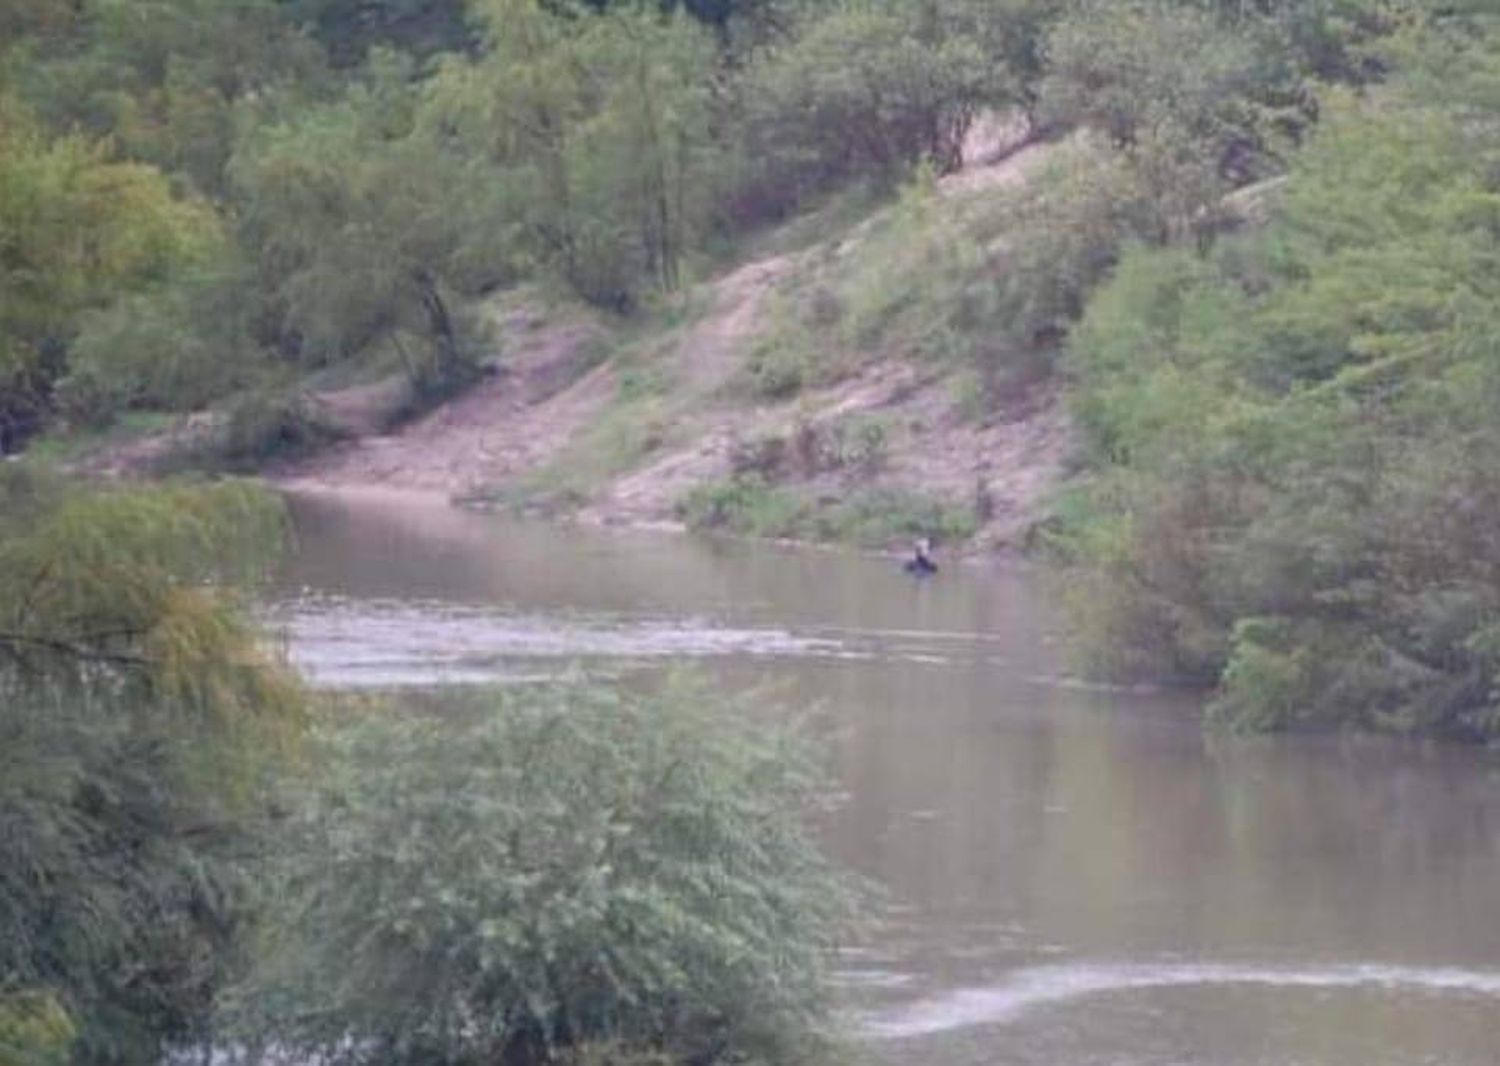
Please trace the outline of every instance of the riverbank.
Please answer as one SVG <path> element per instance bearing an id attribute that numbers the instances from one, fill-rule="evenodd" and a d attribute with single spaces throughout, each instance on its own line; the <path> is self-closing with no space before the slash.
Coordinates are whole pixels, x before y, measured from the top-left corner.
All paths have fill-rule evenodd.
<path id="1" fill-rule="evenodd" d="M 1047 372 L 1005 382 L 997 404 L 968 360 L 937 358 L 900 336 L 802 321 L 808 316 L 855 316 L 867 257 L 889 255 L 893 229 L 909 224 L 910 204 L 895 203 L 810 241 L 805 217 L 766 241 L 759 255 L 632 318 L 613 317 L 532 289 L 499 293 L 480 307 L 496 346 L 479 381 L 465 393 L 413 419 L 400 416 L 411 401 L 400 375 L 337 389 L 306 389 L 301 404 L 323 445 L 289 457 L 273 448 L 250 468 L 279 484 L 327 489 L 375 488 L 439 493 L 462 505 L 616 527 L 720 530 L 767 538 L 897 547 L 917 535 L 936 536 L 949 550 L 979 553 L 1023 547 L 1068 467 L 1074 436 L 1059 382 Z M 1058 148 L 991 125 L 970 146 L 971 167 L 934 185 L 927 194 L 939 213 L 1022 186 Z M 112 439 L 77 461 L 77 467 L 98 476 L 133 477 L 195 460 L 224 429 L 225 416 L 200 414 L 129 440 Z"/>

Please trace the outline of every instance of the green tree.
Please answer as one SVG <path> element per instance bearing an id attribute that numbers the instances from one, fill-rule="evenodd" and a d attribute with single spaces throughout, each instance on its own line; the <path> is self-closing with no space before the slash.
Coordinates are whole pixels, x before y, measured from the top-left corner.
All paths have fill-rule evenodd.
<path id="1" fill-rule="evenodd" d="M 257 342 L 256 297 L 253 277 L 228 248 L 212 262 L 176 271 L 166 282 L 126 295 L 103 307 L 85 310 L 76 317 L 76 333 L 68 349 L 67 374 L 56 383 L 54 406 L 73 424 L 103 425 L 125 410 L 195 411 L 259 381 L 272 369 L 270 354 Z"/>
<path id="2" fill-rule="evenodd" d="M 1380 727 L 1487 740 L 1500 728 L 1495 633 L 1500 610 L 1500 565 L 1488 530 L 1500 516 L 1500 491 L 1487 456 L 1495 445 L 1497 273 L 1493 245 L 1500 221 L 1490 130 L 1447 101 L 1438 109 L 1406 87 L 1375 102 L 1338 104 L 1295 166 L 1276 222 L 1268 232 L 1228 241 L 1203 261 L 1182 252 L 1135 252 L 1091 306 L 1071 345 L 1083 419 L 1101 459 L 1068 540 L 1096 638 L 1127 664 L 1170 670 L 1217 685 L 1214 718 L 1240 728 Z M 1494 40 L 1479 37 L 1449 72 L 1494 70 Z M 1490 79 L 1481 77 L 1449 97 L 1475 99 Z"/>
<path id="3" fill-rule="evenodd" d="M 446 52 L 464 52 L 475 45 L 465 0 L 281 0 L 291 22 L 310 25 L 336 65 L 347 66 L 362 62 L 373 47 L 397 47 L 423 57 Z"/>
<path id="4" fill-rule="evenodd" d="M 1045 121 L 1066 126 L 1087 126 L 1104 134 L 1124 152 L 1145 181 L 1167 228 L 1163 238 L 1181 238 L 1213 221 L 1213 209 L 1229 186 L 1258 175 L 1257 159 L 1268 147 L 1255 97 L 1261 70 L 1254 41 L 1207 14 L 1159 0 L 1131 0 L 1125 3 L 1087 3 L 1054 25 L 1045 43 L 1047 73 L 1040 86 L 1040 105 Z"/>
<path id="5" fill-rule="evenodd" d="M 13 465 L 0 473 L 0 782 L 0 836 L 7 860 L 0 867 L 0 1037 L 41 1056 L 76 1041 L 74 1062 L 153 1061 L 166 1046 L 202 1040 L 216 990 L 234 969 L 250 894 L 239 872 L 260 804 L 260 783 L 272 764 L 295 752 L 301 729 L 302 700 L 294 682 L 266 656 L 225 583 L 254 577 L 280 541 L 280 508 L 256 491 L 237 485 L 84 492 Z"/>
<path id="6" fill-rule="evenodd" d="M 598 14 L 553 10 L 536 0 L 489 0 L 478 7 L 485 26 L 486 53 L 476 61 L 449 63 L 434 89 L 434 113 L 465 142 L 483 145 L 497 181 L 506 185 L 518 243 L 536 268 L 560 276 L 589 301 L 626 310 L 651 286 L 672 289 L 680 283 L 683 263 L 708 223 L 720 170 L 715 131 L 714 81 L 719 54 L 709 34 L 689 19 L 630 8 Z"/>
<path id="7" fill-rule="evenodd" d="M 150 166 L 109 161 L 107 145 L 78 136 L 50 139 L 13 99 L 0 95 L 0 450 L 9 451 L 46 410 L 53 382 L 66 371 L 66 354 L 82 311 L 106 306 L 120 296 L 162 282 L 182 265 L 209 260 L 219 251 L 221 235 L 215 215 L 204 205 L 174 196 L 167 180 Z"/>
<path id="8" fill-rule="evenodd" d="M 50 128 L 112 138 L 126 156 L 188 179 L 203 195 L 220 196 L 225 190 L 224 170 L 241 123 L 259 100 L 320 85 L 321 51 L 297 31 L 275 0 L 89 0 L 67 33 L 22 42 L 10 65 L 16 88 Z"/>
<path id="9" fill-rule="evenodd" d="M 791 35 L 755 56 L 741 86 L 747 175 L 745 196 L 766 202 L 749 207 L 756 215 L 797 200 L 799 195 L 861 176 L 889 178 L 926 159 L 941 173 L 960 166 L 965 135 L 980 107 L 1008 99 L 1013 89 L 1010 73 L 965 32 L 963 19 L 951 18 L 943 5 L 860 2 L 837 5 L 827 12 L 809 8 Z"/>
<path id="10" fill-rule="evenodd" d="M 280 351 L 301 367 L 317 367 L 392 348 L 420 388 L 442 392 L 469 382 L 476 371 L 479 337 L 453 300 L 508 275 L 506 236 L 491 187 L 473 160 L 463 159 L 416 124 L 416 99 L 403 64 L 385 52 L 366 82 L 354 85 L 342 100 L 261 129 L 241 149 L 232 166 L 244 244 L 256 255 L 260 288 Z"/>

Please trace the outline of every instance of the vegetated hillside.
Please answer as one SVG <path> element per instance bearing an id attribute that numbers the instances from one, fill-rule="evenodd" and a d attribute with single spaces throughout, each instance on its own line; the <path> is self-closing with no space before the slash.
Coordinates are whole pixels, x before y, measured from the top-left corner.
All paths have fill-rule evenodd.
<path id="1" fill-rule="evenodd" d="M 4 58 L 5 151 L 0 206 L 35 202 L 43 209 L 4 219 L 19 232 L 0 331 L 0 448 L 111 426 L 161 412 L 214 411 L 115 458 L 124 466 L 186 443 L 199 462 L 251 470 L 313 450 L 348 430 L 415 418 L 476 386 L 480 390 L 402 435 L 433 458 L 409 462 L 387 443 L 342 467 L 352 476 L 398 476 L 609 516 L 690 521 L 755 532 L 882 542 L 919 531 L 1012 540 L 1058 461 L 1062 433 L 1052 369 L 1068 325 L 1127 238 L 1171 243 L 1211 234 L 1223 193 L 1276 168 L 1276 138 L 1296 137 L 1317 113 L 1304 78 L 1362 79 L 1357 48 L 1395 23 L 1377 8 L 1329 16 L 1322 5 L 1140 0 L 1115 5 L 1067 0 L 870 0 L 834 6 L 779 0 L 653 5 L 486 0 L 370 5 L 170 0 L 142 9 L 114 0 L 75 5 L 33 0 L 17 11 Z M 996 189 L 966 151 L 981 114 L 1016 113 L 1030 133 L 1084 131 L 1053 181 Z M 820 204 L 885 201 L 903 185 L 902 201 L 844 240 L 812 241 L 782 260 L 749 252 Z M 531 313 L 582 302 L 602 331 L 575 360 L 548 328 L 527 332 L 491 295 L 528 287 L 562 296 Z M 555 381 L 592 354 L 609 368 L 541 405 L 531 375 Z M 515 419 L 474 444 L 448 431 L 505 412 Z M 722 281 L 693 288 L 725 260 L 750 264 Z M 138 210 L 96 193 L 130 180 Z M 81 244 L 69 227 L 86 217 L 100 240 Z"/>
<path id="2" fill-rule="evenodd" d="M 896 313 L 917 242 L 937 240 L 978 198 L 1005 198 L 1046 171 L 1061 149 L 997 125 L 980 129 L 968 145 L 973 164 L 952 177 L 907 190 L 904 200 L 852 228 L 795 250 L 769 253 L 692 288 L 645 322 L 625 322 L 573 305 L 547 306 L 536 293 L 514 293 L 487 304 L 501 342 L 496 371 L 461 397 L 389 432 L 361 432 L 381 425 L 378 410 L 400 397 L 395 383 L 318 395 L 315 407 L 358 438 L 285 468 L 280 475 L 335 486 L 368 485 L 441 491 L 468 502 L 574 515 L 585 521 L 638 524 L 691 523 L 765 535 L 853 541 L 878 547 L 923 533 L 985 544 L 1016 543 L 1063 472 L 1071 435 L 1057 384 L 1044 373 L 1006 383 L 1002 405 L 990 405 L 969 362 L 913 349 L 873 320 Z"/>
<path id="3" fill-rule="evenodd" d="M 1352 724 L 1489 738 L 1498 728 L 1489 484 L 1471 457 L 1485 454 L 1495 18 L 1487 4 L 1396 0 L 748 0 L 656 5 L 487 0 L 406 3 L 30 0 L 8 12 L 0 84 L 0 451 L 65 452 L 85 433 L 195 412 L 167 434 L 110 451 L 105 467 L 183 455 L 194 464 L 440 489 L 474 501 L 605 521 L 673 522 L 759 534 L 889 544 L 920 532 L 961 543 L 1046 542 L 1073 575 L 1083 629 L 1108 668 L 1169 673 L 1220 688 L 1219 719 L 1250 727 Z M 970 150 L 981 115 L 1018 115 L 1025 149 L 991 167 Z M 1085 476 L 1044 512 L 1039 504 L 1073 455 Z"/>
<path id="4" fill-rule="evenodd" d="M 1500 68 L 1500 28 L 1491 18 L 1453 21 L 1412 45 L 1401 76 L 1365 97 L 1331 98 L 1319 130 L 1294 161 L 1269 228 L 1221 241 L 1207 251 L 1134 248 L 1092 302 L 1070 343 L 1082 426 L 1091 450 L 1092 475 L 1075 492 L 1058 543 L 1073 566 L 1094 646 L 1116 668 L 1182 675 L 1218 686 L 1211 716 L 1234 727 L 1254 729 L 1353 726 L 1491 740 L 1500 732 L 1500 381 L 1500 180 L 1500 144 L 1492 119 Z"/>

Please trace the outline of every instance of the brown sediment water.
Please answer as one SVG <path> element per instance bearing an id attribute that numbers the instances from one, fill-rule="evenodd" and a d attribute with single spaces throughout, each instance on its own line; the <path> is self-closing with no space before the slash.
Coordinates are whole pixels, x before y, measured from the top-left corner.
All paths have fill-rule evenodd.
<path id="1" fill-rule="evenodd" d="M 1493 1064 L 1500 1054 L 1500 762 L 1483 750 L 1366 738 L 1223 738 L 1202 732 L 1194 695 L 1091 684 L 1067 669 L 1047 581 L 1015 565 L 947 565 L 934 580 L 912 580 L 893 559 L 784 546 L 528 524 L 461 512 L 424 497 L 293 495 L 297 550 L 265 611 L 286 635 L 290 654 L 316 684 L 363 687 L 533 681 L 584 668 L 620 678 L 690 660 L 735 691 L 769 685 L 779 706 L 810 708 L 829 742 L 836 776 L 820 827 L 827 850 L 887 889 L 874 929 L 837 960 L 849 1027 L 871 1061 L 958 1066 L 962 1064 Z"/>

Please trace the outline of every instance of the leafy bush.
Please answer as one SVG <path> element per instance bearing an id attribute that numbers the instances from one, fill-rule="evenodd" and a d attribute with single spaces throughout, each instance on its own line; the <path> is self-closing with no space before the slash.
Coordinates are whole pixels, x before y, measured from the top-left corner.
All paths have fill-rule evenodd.
<path id="1" fill-rule="evenodd" d="M 875 414 L 859 414 L 841 418 L 828 427 L 821 451 L 827 465 L 833 468 L 847 468 L 864 475 L 870 475 L 879 471 L 888 458 L 890 439 L 889 419 Z"/>
<path id="2" fill-rule="evenodd" d="M 760 399 L 771 401 L 786 400 L 797 394 L 812 380 L 812 366 L 806 353 L 801 347 L 782 343 L 781 337 L 773 337 L 756 345 L 745 362 L 744 371 L 753 394 Z"/>
<path id="3" fill-rule="evenodd" d="M 1496 619 L 1500 614 L 1500 564 L 1491 530 L 1500 519 L 1500 481 L 1489 458 L 1497 445 L 1494 293 L 1500 280 L 1490 248 L 1497 216 L 1493 131 L 1395 95 L 1380 105 L 1340 104 L 1298 162 L 1272 229 L 1224 243 L 1210 254 L 1136 249 L 1129 253 L 1073 335 L 1070 357 L 1078 380 L 1077 407 L 1099 466 L 1061 540 L 1079 582 L 1081 614 L 1118 661 L 1217 685 L 1211 719 L 1241 729 L 1364 727 L 1488 739 L 1500 728 Z"/>
<path id="4" fill-rule="evenodd" d="M 961 164 L 963 140 L 978 109 L 1005 94 L 1005 70 L 982 52 L 973 41 L 928 6 L 857 2 L 838 5 L 824 12 L 811 8 L 803 23 L 780 45 L 763 51 L 749 69 L 743 89 L 746 130 L 745 157 L 753 162 L 741 193 L 745 210 L 763 216 L 811 191 L 862 173 L 895 174 L 925 159 L 946 173 Z"/>
<path id="5" fill-rule="evenodd" d="M 247 306 L 248 280 L 234 271 L 214 272 L 198 271 L 79 317 L 79 331 L 69 351 L 69 373 L 58 385 L 57 404 L 69 418 L 94 425 L 104 424 L 131 407 L 180 412 L 197 410 L 262 376 L 268 363 L 267 354 L 255 344 Z"/>
<path id="6" fill-rule="evenodd" d="M 264 966 L 237 999 L 241 1031 L 300 1053 L 333 1055 L 341 1062 L 547 1062 L 557 1053 L 605 1043 L 691 1062 L 799 1060 L 825 1018 L 824 963 L 854 900 L 848 887 L 820 856 L 804 828 L 805 803 L 820 780 L 792 734 L 759 726 L 701 686 L 679 681 L 646 695 L 579 684 L 485 694 L 442 718 L 379 707 L 352 710 L 323 731 L 315 776 L 294 814 L 280 872 L 280 923 Z"/>
<path id="7" fill-rule="evenodd" d="M 293 458 L 308 454 L 339 439 L 338 432 L 321 419 L 299 391 L 268 387 L 243 394 L 230 406 L 223 425 L 204 445 L 203 461 L 209 466 L 220 466 L 232 470 L 253 470 L 272 460 Z"/>
<path id="8" fill-rule="evenodd" d="M 940 542 L 963 543 L 977 531 L 977 521 L 972 508 L 948 503 L 915 491 L 887 488 L 858 489 L 841 501 L 819 511 L 812 520 L 819 539 L 857 544 L 869 547 L 884 547 L 901 540 L 922 536 L 931 537 Z"/>
<path id="9" fill-rule="evenodd" d="M 792 488 L 771 485 L 760 474 L 748 473 L 695 487 L 679 503 L 678 512 L 692 529 L 718 529 L 752 536 L 793 538 L 855 544 L 867 547 L 888 547 L 901 540 L 922 535 L 960 544 L 975 534 L 979 523 L 972 507 L 955 505 L 918 492 L 882 487 L 856 489 L 843 498 L 814 499 Z"/>
<path id="10" fill-rule="evenodd" d="M 695 487 L 678 503 L 677 512 L 689 526 L 696 529 L 720 529 L 745 534 L 770 537 L 793 536 L 801 527 L 808 506 L 792 492 L 771 486 L 760 473 L 747 472 L 723 481 L 710 482 Z"/>

